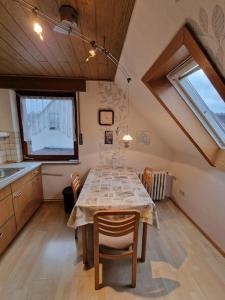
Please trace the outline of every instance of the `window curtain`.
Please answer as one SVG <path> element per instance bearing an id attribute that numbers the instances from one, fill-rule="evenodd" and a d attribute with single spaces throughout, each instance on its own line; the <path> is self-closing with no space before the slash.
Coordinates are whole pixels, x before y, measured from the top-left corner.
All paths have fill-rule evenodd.
<path id="1" fill-rule="evenodd" d="M 57 130 L 66 135 L 76 141 L 75 127 L 73 98 L 67 97 L 51 97 L 29 96 L 24 96 L 20 98 L 21 104 L 22 118 L 24 133 L 24 141 L 31 142 L 31 137 L 37 135 L 47 128 L 50 130 Z"/>

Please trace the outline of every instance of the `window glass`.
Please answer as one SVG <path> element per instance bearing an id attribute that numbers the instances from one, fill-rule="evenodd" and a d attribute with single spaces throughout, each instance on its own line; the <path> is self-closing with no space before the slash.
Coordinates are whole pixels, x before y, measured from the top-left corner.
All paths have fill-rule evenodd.
<path id="1" fill-rule="evenodd" d="M 76 141 L 74 115 L 74 98 L 66 97 L 38 97 L 24 96 L 20 98 L 21 110 L 21 115 L 23 128 L 24 140 L 27 145 L 27 155 L 36 156 L 74 156 L 74 141 Z"/>
<path id="2" fill-rule="evenodd" d="M 190 108 L 197 117 L 202 124 L 218 145 L 221 148 L 225 148 L 225 103 L 216 89 L 204 72 L 199 66 L 193 59 L 194 58 L 190 58 L 174 70 L 167 75 L 167 77 L 171 83 L 176 89 L 180 95 Z"/>
<path id="3" fill-rule="evenodd" d="M 198 69 L 185 77 L 189 81 L 192 86 L 197 92 L 207 107 L 214 116 L 216 120 L 221 126 L 225 131 L 225 103 L 206 75 L 205 74 L 202 69 Z"/>

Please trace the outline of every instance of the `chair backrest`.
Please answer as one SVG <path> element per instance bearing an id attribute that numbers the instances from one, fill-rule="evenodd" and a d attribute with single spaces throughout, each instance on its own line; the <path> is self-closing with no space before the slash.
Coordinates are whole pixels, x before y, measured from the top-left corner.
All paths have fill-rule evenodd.
<path id="1" fill-rule="evenodd" d="M 77 178 L 80 180 L 80 176 L 78 172 L 73 172 L 72 174 L 71 172 L 70 178 L 71 176 L 71 181 L 72 181 Z"/>
<path id="2" fill-rule="evenodd" d="M 72 173 L 71 176 L 71 184 L 74 195 L 76 195 L 79 188 L 80 188 L 81 182 L 79 173 Z"/>
<path id="3" fill-rule="evenodd" d="M 146 187 L 149 193 L 150 193 L 152 188 L 153 180 L 152 174 L 153 170 L 152 168 L 147 167 L 144 169 L 143 178 L 143 183 Z"/>
<path id="4" fill-rule="evenodd" d="M 114 237 L 119 237 L 124 236 L 128 234 L 133 233 L 133 243 L 136 244 L 137 242 L 138 233 L 138 229 L 140 214 L 138 211 L 130 210 L 106 210 L 102 211 L 99 211 L 94 214 L 94 237 L 98 239 L 98 237 L 99 233 L 100 233 L 107 236 Z"/>

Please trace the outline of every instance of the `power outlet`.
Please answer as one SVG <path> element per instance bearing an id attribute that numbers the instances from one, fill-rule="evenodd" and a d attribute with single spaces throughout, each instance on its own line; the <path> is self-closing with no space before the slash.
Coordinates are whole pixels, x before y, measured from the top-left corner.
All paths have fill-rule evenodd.
<path id="1" fill-rule="evenodd" d="M 185 192 L 184 191 L 180 189 L 179 192 L 180 195 L 184 197 L 185 197 Z"/>

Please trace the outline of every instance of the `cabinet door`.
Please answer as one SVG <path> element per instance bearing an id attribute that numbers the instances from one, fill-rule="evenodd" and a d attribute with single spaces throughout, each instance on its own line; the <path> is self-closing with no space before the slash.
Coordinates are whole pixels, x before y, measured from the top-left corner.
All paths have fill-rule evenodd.
<path id="1" fill-rule="evenodd" d="M 16 225 L 14 216 L 13 216 L 3 225 L 5 226 L 0 227 L 0 254 L 3 253 L 3 252 L 9 244 L 13 239 L 16 234 Z"/>
<path id="2" fill-rule="evenodd" d="M 15 213 L 17 228 L 19 231 L 28 220 L 31 216 L 34 210 L 33 197 L 33 188 L 32 181 L 29 181 L 18 190 L 13 193 L 13 201 Z"/>
<path id="3" fill-rule="evenodd" d="M 9 196 L 2 200 L 0 200 L 0 228 L 14 213 L 12 200 L 12 196 L 10 194 Z"/>
<path id="4" fill-rule="evenodd" d="M 33 197 L 34 205 L 37 209 L 40 206 L 43 198 L 42 180 L 42 179 L 40 174 L 38 175 L 37 175 L 33 178 L 32 182 L 33 186 Z"/>

